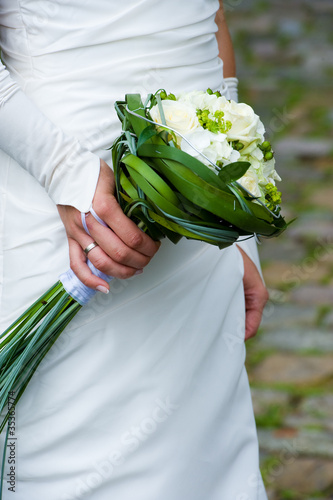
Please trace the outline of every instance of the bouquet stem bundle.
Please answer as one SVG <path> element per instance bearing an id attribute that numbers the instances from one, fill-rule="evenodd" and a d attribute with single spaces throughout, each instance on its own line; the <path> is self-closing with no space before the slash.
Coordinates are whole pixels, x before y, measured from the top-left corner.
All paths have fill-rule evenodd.
<path id="1" fill-rule="evenodd" d="M 63 287 L 61 282 L 57 282 L 16 320 L 1 336 L 0 396 L 0 410 L 3 411 L 6 405 L 9 392 L 15 393 L 15 404 L 17 403 L 41 361 L 65 328 L 82 306 L 71 297 Z M 0 424 L 1 433 L 9 417 L 9 410 Z"/>

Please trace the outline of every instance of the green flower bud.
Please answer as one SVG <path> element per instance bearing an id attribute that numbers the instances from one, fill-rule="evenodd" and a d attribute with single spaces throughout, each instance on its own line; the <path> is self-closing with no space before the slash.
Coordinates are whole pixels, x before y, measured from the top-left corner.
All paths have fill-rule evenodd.
<path id="1" fill-rule="evenodd" d="M 273 157 L 273 153 L 271 152 L 266 152 L 264 156 L 264 159 L 267 160 L 267 161 L 272 159 Z"/>
<path id="2" fill-rule="evenodd" d="M 174 100 L 175 102 L 176 98 L 175 95 L 171 93 L 170 93 L 167 98 L 170 100 Z"/>
<path id="3" fill-rule="evenodd" d="M 212 95 L 213 93 L 212 89 L 210 88 L 208 88 L 206 92 L 207 92 L 208 95 Z"/>
<path id="4" fill-rule="evenodd" d="M 265 197 L 266 205 L 270 210 L 275 211 L 279 211 L 279 207 L 278 206 L 281 202 L 281 192 L 278 191 L 276 187 L 272 183 L 268 183 L 265 187 L 266 189 L 266 193 Z"/>
<path id="5" fill-rule="evenodd" d="M 165 91 L 161 91 L 160 93 L 160 97 L 163 101 L 164 100 L 167 98 L 167 93 Z"/>
<path id="6" fill-rule="evenodd" d="M 196 113 L 199 123 L 203 128 L 208 130 L 213 133 L 217 133 L 219 132 L 224 133 L 231 128 L 231 123 L 227 122 L 223 119 L 224 113 L 218 110 L 214 113 L 213 118 L 210 114 L 210 111 L 207 109 L 202 109 L 197 108 Z"/>
<path id="7" fill-rule="evenodd" d="M 244 148 L 244 144 L 240 142 L 238 142 L 235 149 L 238 151 L 242 150 Z"/>
<path id="8" fill-rule="evenodd" d="M 216 97 L 221 97 L 221 93 L 218 91 L 214 92 L 214 95 L 218 96 Z"/>
<path id="9" fill-rule="evenodd" d="M 266 151 L 270 151 L 271 149 L 271 145 L 269 141 L 264 141 L 261 146 L 263 146 L 260 148 Z"/>

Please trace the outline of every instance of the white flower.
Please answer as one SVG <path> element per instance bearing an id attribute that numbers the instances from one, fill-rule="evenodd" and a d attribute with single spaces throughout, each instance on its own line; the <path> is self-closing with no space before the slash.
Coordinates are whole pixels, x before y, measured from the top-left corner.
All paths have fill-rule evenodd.
<path id="1" fill-rule="evenodd" d="M 208 109 L 210 110 L 211 114 L 213 114 L 217 111 L 223 111 L 223 113 L 229 104 L 229 101 L 227 100 L 225 96 L 215 97 L 214 95 L 215 99 L 216 100 L 211 100 L 209 104 Z"/>
<path id="2" fill-rule="evenodd" d="M 213 94 L 210 95 L 203 91 L 192 91 L 192 92 L 180 94 L 178 98 L 179 102 L 189 103 L 196 109 L 207 109 L 212 110 L 217 100 L 217 96 Z"/>
<path id="3" fill-rule="evenodd" d="M 240 160 L 240 156 L 241 156 L 239 152 L 233 149 L 229 157 L 229 161 L 224 164 L 231 163 L 232 163 Z"/>
<path id="4" fill-rule="evenodd" d="M 190 143 L 183 139 L 180 145 L 181 149 L 192 156 L 196 157 L 200 161 L 209 167 L 213 169 L 212 161 L 215 165 L 219 160 L 225 165 L 232 162 L 237 161 L 240 156 L 239 152 L 234 150 L 228 142 L 225 134 L 215 134 L 201 127 L 185 135 L 186 138 Z"/>
<path id="5" fill-rule="evenodd" d="M 199 127 L 199 123 L 196 114 L 196 109 L 188 103 L 175 101 L 167 99 L 162 101 L 162 105 L 166 123 L 165 125 L 173 128 L 180 133 L 185 134 Z M 158 105 L 156 105 L 151 108 L 150 113 L 153 120 L 157 123 L 162 123 Z M 181 139 L 177 138 L 177 142 L 180 143 Z"/>
<path id="6" fill-rule="evenodd" d="M 277 173 L 275 169 L 275 159 L 273 158 L 267 161 L 264 160 L 264 155 L 261 149 L 257 145 L 255 141 L 241 151 L 241 160 L 250 162 L 251 168 L 255 170 L 258 178 L 259 186 L 263 187 L 267 185 L 265 184 L 271 183 L 275 186 L 275 181 L 280 181 L 281 179 Z"/>
<path id="7" fill-rule="evenodd" d="M 215 154 L 215 159 L 216 157 L 215 163 L 220 160 L 223 164 L 223 166 L 238 160 L 240 156 L 239 152 L 233 149 L 233 147 L 228 143 L 227 138 L 225 134 L 214 134 L 212 133 L 210 149 L 206 150 L 207 156 Z"/>
<path id="8" fill-rule="evenodd" d="M 273 183 L 271 184 L 275 185 L 275 181 L 281 181 L 281 179 L 275 169 L 275 160 L 274 158 L 268 161 L 264 162 L 263 163 L 262 174 L 265 179 L 265 185 L 268 183 Z"/>
<path id="9" fill-rule="evenodd" d="M 251 156 L 257 160 L 259 161 L 263 161 L 264 157 L 264 155 L 262 151 L 258 146 L 251 151 Z"/>
<path id="10" fill-rule="evenodd" d="M 258 177 L 255 171 L 250 167 L 249 168 L 245 174 L 245 175 L 240 178 L 237 182 L 241 184 L 244 188 L 248 190 L 253 196 L 257 197 L 261 197 L 262 194 L 259 187 L 259 182 Z"/>
<path id="11" fill-rule="evenodd" d="M 230 121 L 232 125 L 227 134 L 229 140 L 238 140 L 247 146 L 254 141 L 263 141 L 265 129 L 258 115 L 256 115 L 251 107 L 244 103 L 235 103 L 234 101 L 230 101 L 223 107 L 224 115 L 224 119 Z"/>
<path id="12" fill-rule="evenodd" d="M 241 161 L 245 161 L 250 162 L 251 165 L 253 169 L 255 169 L 257 173 L 258 176 L 262 171 L 263 165 L 263 161 L 261 161 L 254 157 L 250 155 L 245 155 L 241 154 Z"/>
<path id="13" fill-rule="evenodd" d="M 200 153 L 210 146 L 211 136 L 211 132 L 204 130 L 201 127 L 185 135 L 186 138 L 189 142 L 183 139 L 182 140 L 180 146 L 181 149 L 188 154 L 194 157 L 199 157 L 200 161 L 204 161 L 202 157 L 200 157 Z"/>

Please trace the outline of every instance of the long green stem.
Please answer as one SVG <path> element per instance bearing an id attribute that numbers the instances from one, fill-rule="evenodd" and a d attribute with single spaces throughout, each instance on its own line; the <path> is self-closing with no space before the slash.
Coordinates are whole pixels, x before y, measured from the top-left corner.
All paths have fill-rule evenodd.
<path id="1" fill-rule="evenodd" d="M 0 339 L 1 339 L 6 336 L 8 332 L 9 332 L 15 327 L 21 323 L 24 318 L 30 317 L 31 313 L 35 310 L 36 306 L 40 306 L 44 302 L 48 302 L 50 296 L 53 296 L 58 290 L 63 289 L 63 286 L 61 282 L 58 282 L 54 285 L 48 290 L 40 297 L 26 310 L 22 314 L 16 321 L 12 324 L 0 335 Z"/>
<path id="2" fill-rule="evenodd" d="M 2 411 L 5 403 L 5 394 L 6 390 L 10 390 L 12 382 L 15 378 L 24 365 L 25 360 L 27 359 L 35 345 L 38 340 L 45 330 L 48 328 L 63 306 L 68 297 L 64 296 L 60 300 L 53 308 L 45 318 L 41 325 L 37 329 L 26 348 L 18 357 L 14 364 L 13 368 L 10 368 L 11 377 L 7 380 L 5 384 L 2 388 L 3 395 L 0 399 L 0 412 Z"/>
<path id="3" fill-rule="evenodd" d="M 40 363 L 59 336 L 81 308 L 79 304 L 74 301 L 69 308 L 50 326 L 44 325 L 44 332 L 40 332 L 43 334 L 48 334 L 41 345 L 33 351 L 30 357 L 23 367 L 21 363 L 21 371 L 19 375 L 19 379 L 14 379 L 11 389 L 19 392 L 14 402 L 17 404 L 25 389 Z M 1 433 L 10 415 L 7 413 L 0 426 L 0 433 Z"/>
<path id="4" fill-rule="evenodd" d="M 45 308 L 39 311 L 26 323 L 22 327 L 22 331 L 17 329 L 15 340 L 11 342 L 7 348 L 5 347 L 1 353 L 2 363 L 6 362 L 6 366 L 1 368 L 1 373 L 5 370 L 7 365 L 15 360 L 18 354 L 22 350 L 30 343 L 32 337 L 35 333 L 35 328 L 52 309 L 58 302 L 61 297 L 66 297 L 68 301 L 76 302 L 69 296 L 65 290 L 57 293 L 55 297 L 49 300 L 48 304 L 43 306 Z M 63 310 L 69 305 L 65 302 Z M 62 310 L 58 313 L 61 314 Z"/>
<path id="5" fill-rule="evenodd" d="M 28 335 L 30 331 L 47 313 L 53 306 L 52 306 L 57 298 L 63 291 L 62 285 L 58 283 L 39 299 L 27 310 L 4 332 L 0 336 L 1 341 L 0 346 L 0 351 L 2 356 L 3 351 L 2 349 L 14 338 L 18 335 Z"/>

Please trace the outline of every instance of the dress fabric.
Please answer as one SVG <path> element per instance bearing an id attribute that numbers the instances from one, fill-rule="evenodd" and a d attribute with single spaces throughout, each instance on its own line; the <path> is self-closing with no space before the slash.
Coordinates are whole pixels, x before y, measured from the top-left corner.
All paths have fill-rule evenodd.
<path id="1" fill-rule="evenodd" d="M 41 364 L 16 408 L 16 500 L 111 500 L 266 500 L 259 469 L 257 439 L 247 375 L 245 371 L 243 265 L 241 254 L 235 245 L 222 251 L 203 243 L 184 239 L 176 245 L 166 240 L 142 275 L 126 280 L 112 280 L 110 295 L 98 294 L 77 316 L 63 333 Z M 90 201 L 91 188 L 84 188 L 86 167 L 91 158 L 91 169 L 96 168 L 96 158 L 101 157 L 111 165 L 109 147 L 121 130 L 112 104 L 129 92 L 147 93 L 162 87 L 174 92 L 223 87 L 222 63 L 218 56 L 214 19 L 219 0 L 171 0 L 164 2 L 153 0 L 79 0 L 0 0 L 0 38 L 3 62 L 9 72 L 0 82 L 0 120 L 20 92 L 71 140 L 79 141 L 78 159 L 82 153 L 84 169 L 77 171 L 72 189 L 83 196 L 83 207 Z M 0 298 L 2 331 L 58 278 L 69 267 L 67 239 L 55 205 L 56 195 L 51 199 L 42 182 L 27 166 L 0 150 L 1 199 Z M 40 170 L 56 169 L 43 155 L 43 144 L 49 145 L 50 140 L 40 121 L 26 150 Z M 16 110 L 15 118 L 18 128 L 28 117 Z M 23 90 L 11 92 L 8 77 Z M 74 178 L 63 176 L 63 192 L 70 193 L 66 180 Z M 4 500 L 13 496 L 4 482 Z M 58 134 L 59 146 L 70 143 Z"/>

